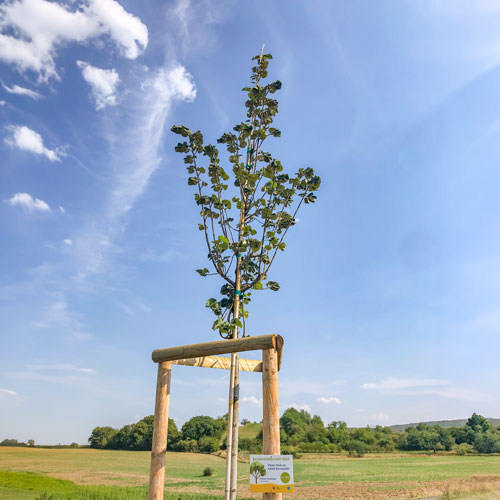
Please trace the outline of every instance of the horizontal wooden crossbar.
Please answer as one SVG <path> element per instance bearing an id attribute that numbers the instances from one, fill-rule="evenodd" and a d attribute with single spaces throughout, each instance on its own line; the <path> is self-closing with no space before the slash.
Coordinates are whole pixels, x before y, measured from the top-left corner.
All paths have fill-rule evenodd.
<path id="1" fill-rule="evenodd" d="M 211 356 L 204 356 L 206 357 L 201 357 L 178 360 L 173 361 L 174 364 L 192 366 L 222 369 L 231 369 L 231 358 L 227 357 Z M 257 360 L 241 359 L 238 360 L 239 366 L 239 370 L 243 371 L 258 372 L 262 372 L 262 361 Z"/>
<path id="2" fill-rule="evenodd" d="M 196 344 L 154 350 L 152 354 L 152 360 L 157 363 L 159 362 L 183 360 L 191 358 L 203 358 L 209 356 L 239 352 L 277 348 L 278 358 L 278 368 L 281 364 L 282 350 L 284 342 L 282 337 L 278 335 L 273 334 L 248 337 Z"/>

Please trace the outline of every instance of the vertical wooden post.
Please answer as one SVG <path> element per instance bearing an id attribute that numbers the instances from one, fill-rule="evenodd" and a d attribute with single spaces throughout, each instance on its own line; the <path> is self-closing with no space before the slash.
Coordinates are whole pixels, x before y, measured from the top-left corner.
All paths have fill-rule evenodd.
<path id="1" fill-rule="evenodd" d="M 228 410 L 228 422 L 227 426 L 226 449 L 227 454 L 226 459 L 225 495 L 225 500 L 230 500 L 231 476 L 231 467 L 232 439 L 233 421 L 234 385 L 235 363 L 236 358 L 235 353 L 231 353 L 231 358 L 230 381 L 229 387 Z"/>
<path id="2" fill-rule="evenodd" d="M 265 349 L 262 351 L 263 369 L 262 373 L 263 391 L 263 454 L 276 455 L 280 455 L 280 428 L 279 413 L 278 390 L 278 363 L 277 350 L 274 348 L 270 349 Z M 263 493 L 263 500 L 282 500 L 282 494 L 280 493 Z"/>
<path id="3" fill-rule="evenodd" d="M 163 500 L 164 492 L 165 458 L 167 446 L 168 428 L 168 420 L 172 361 L 158 362 L 158 370 L 153 434 L 150 472 L 149 491 L 148 500 Z"/>
<path id="4" fill-rule="evenodd" d="M 236 500 L 237 492 L 238 468 L 238 449 L 239 413 L 239 395 L 240 391 L 239 378 L 239 358 L 238 353 L 235 353 L 235 365 L 233 395 L 233 404 L 232 433 L 231 466 L 230 500 Z"/>

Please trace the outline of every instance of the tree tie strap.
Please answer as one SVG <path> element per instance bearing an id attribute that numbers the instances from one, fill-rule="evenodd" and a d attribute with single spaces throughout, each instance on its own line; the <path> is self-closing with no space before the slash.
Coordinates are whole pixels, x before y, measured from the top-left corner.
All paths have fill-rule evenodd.
<path id="1" fill-rule="evenodd" d="M 241 291 L 242 290 L 237 290 L 236 288 L 235 292 L 235 296 L 238 295 L 242 297 L 243 295 Z"/>

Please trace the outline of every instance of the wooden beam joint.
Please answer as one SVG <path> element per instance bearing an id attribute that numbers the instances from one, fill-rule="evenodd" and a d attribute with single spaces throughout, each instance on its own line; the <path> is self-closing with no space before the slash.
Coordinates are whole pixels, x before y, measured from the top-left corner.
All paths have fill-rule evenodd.
<path id="1" fill-rule="evenodd" d="M 172 361 L 172 363 L 179 365 L 192 366 L 231 370 L 231 358 L 227 357 L 213 356 L 205 356 L 203 357 L 181 359 Z M 239 358 L 239 371 L 262 372 L 262 361 L 257 360 L 243 359 Z"/>

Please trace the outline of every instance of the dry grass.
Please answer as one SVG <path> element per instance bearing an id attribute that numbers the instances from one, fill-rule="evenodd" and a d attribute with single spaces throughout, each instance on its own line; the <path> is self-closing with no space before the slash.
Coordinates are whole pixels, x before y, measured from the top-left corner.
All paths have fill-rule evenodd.
<path id="1" fill-rule="evenodd" d="M 483 495 L 485 500 L 500 500 L 494 496 L 484 496 L 486 491 L 500 491 L 500 456 L 468 456 L 460 457 L 452 455 L 432 456 L 396 454 L 372 456 L 363 458 L 350 458 L 328 455 L 309 456 L 305 459 L 295 461 L 295 499 L 373 500 L 400 500 L 446 496 L 451 500 L 472 491 L 477 495 Z M 150 453 L 80 449 L 36 449 L 0 447 L 0 470 L 27 471 L 72 481 L 81 485 L 145 486 L 148 480 Z M 168 453 L 166 464 L 166 490 L 193 493 L 220 494 L 223 489 L 225 463 L 222 458 L 211 455 L 176 453 Z M 251 497 L 248 491 L 248 463 L 239 463 L 239 496 Z M 203 469 L 208 466 L 215 470 L 215 476 L 202 477 Z M 484 500 L 480 496 L 463 497 Z"/>

